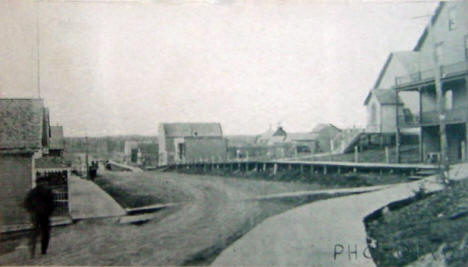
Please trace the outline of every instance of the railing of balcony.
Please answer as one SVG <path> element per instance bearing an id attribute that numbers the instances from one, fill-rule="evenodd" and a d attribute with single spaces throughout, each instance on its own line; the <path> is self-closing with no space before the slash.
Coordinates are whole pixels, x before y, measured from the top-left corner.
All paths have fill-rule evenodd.
<path id="1" fill-rule="evenodd" d="M 423 81 L 428 80 L 434 79 L 435 75 L 434 67 L 430 69 L 428 69 L 413 73 L 403 76 L 396 76 L 395 81 L 396 86 L 402 86 Z M 457 63 L 445 65 L 440 66 L 441 70 L 441 74 L 442 78 L 451 75 L 460 73 L 467 72 L 468 68 L 468 61 L 463 61 Z"/>
<path id="2" fill-rule="evenodd" d="M 399 115 L 399 118 L 398 123 L 399 127 L 408 128 L 415 127 L 419 127 L 420 125 L 420 117 L 416 115 Z"/>
<path id="3" fill-rule="evenodd" d="M 422 125 L 426 125 L 437 124 L 440 122 L 438 112 L 436 111 L 426 111 L 421 113 L 421 117 L 413 115 L 410 116 L 406 115 L 400 115 L 398 121 L 399 127 L 405 128 L 418 127 Z M 468 107 L 461 107 L 463 108 L 458 108 L 445 111 L 445 123 L 455 123 L 464 122 L 468 121 Z"/>

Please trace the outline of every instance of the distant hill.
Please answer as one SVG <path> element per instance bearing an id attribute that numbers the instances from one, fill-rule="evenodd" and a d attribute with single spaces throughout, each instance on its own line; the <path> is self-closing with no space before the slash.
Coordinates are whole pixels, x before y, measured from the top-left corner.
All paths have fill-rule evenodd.
<path id="1" fill-rule="evenodd" d="M 124 150 L 125 141 L 134 141 L 148 143 L 158 143 L 158 136 L 126 135 L 122 135 L 118 136 L 92 137 L 87 138 L 87 145 L 85 137 L 65 137 L 65 151 L 70 152 L 85 152 L 88 146 L 88 153 L 104 153 L 123 152 Z"/>

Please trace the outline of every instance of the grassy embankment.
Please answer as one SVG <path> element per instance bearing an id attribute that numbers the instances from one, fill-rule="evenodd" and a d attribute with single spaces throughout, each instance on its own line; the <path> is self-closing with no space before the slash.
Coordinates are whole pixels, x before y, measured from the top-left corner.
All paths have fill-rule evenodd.
<path id="1" fill-rule="evenodd" d="M 275 176 L 271 171 L 265 172 L 258 172 L 253 170 L 245 172 L 245 171 L 234 170 L 234 171 L 219 169 L 208 170 L 192 169 L 184 169 L 179 172 L 194 174 L 203 174 L 219 176 L 234 177 L 262 180 L 283 182 L 287 182 L 317 185 L 317 189 L 330 189 L 337 188 L 358 187 L 379 185 L 400 183 L 409 181 L 408 177 L 397 174 L 362 173 L 333 174 L 311 173 L 306 171 L 302 173 L 300 169 L 284 170 L 278 170 Z"/>
<path id="2" fill-rule="evenodd" d="M 430 266 L 467 266 L 468 260 L 468 181 L 464 180 L 448 186 L 445 190 L 431 194 L 425 194 L 422 189 L 415 197 L 399 207 L 369 221 L 365 226 L 369 237 L 372 241 L 371 252 L 375 262 L 379 266 L 402 266 L 413 262 L 416 266 L 422 262 L 414 262 L 420 259 L 424 259 L 435 264 Z"/>

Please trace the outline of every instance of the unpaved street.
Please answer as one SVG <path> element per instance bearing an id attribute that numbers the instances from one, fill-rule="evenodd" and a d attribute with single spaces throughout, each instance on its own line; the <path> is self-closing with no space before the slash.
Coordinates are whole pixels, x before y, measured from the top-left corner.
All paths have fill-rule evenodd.
<path id="1" fill-rule="evenodd" d="M 155 172 L 151 173 L 123 173 L 104 173 L 106 179 L 125 188 L 133 190 L 140 195 L 153 195 L 162 202 L 180 202 L 179 206 L 158 212 L 154 219 L 142 225 L 119 224 L 117 218 L 83 220 L 69 226 L 53 229 L 53 234 L 48 255 L 29 260 L 25 238 L 20 239 L 19 244 L 15 251 L 0 256 L 0 264 L 39 265 L 171 265 L 194 264 L 209 264 L 220 251 L 258 223 L 267 217 L 291 208 L 294 204 L 273 203 L 239 200 L 265 194 L 318 189 L 316 185 L 308 184 L 271 182 L 254 180 Z"/>

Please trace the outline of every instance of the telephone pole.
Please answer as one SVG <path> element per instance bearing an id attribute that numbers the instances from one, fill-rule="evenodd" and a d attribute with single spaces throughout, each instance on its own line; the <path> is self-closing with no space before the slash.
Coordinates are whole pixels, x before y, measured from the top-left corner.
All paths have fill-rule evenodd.
<path id="1" fill-rule="evenodd" d="M 449 163 L 448 152 L 448 144 L 446 130 L 445 98 L 443 91 L 443 87 L 441 79 L 441 67 L 439 61 L 438 48 L 442 43 L 438 43 L 433 33 L 433 22 L 432 15 L 426 15 L 415 18 L 430 17 L 429 22 L 427 29 L 427 35 L 430 35 L 432 46 L 432 52 L 434 67 L 434 79 L 436 95 L 436 107 L 438 118 L 439 124 L 440 146 L 440 170 L 442 179 L 445 184 L 448 180 Z"/>
<path id="2" fill-rule="evenodd" d="M 36 0 L 36 68 L 37 74 L 36 72 L 37 77 L 36 78 L 37 88 L 38 98 L 41 98 L 40 78 L 40 36 L 39 13 L 39 0 Z"/>
<path id="3" fill-rule="evenodd" d="M 89 178 L 89 170 L 88 153 L 89 153 L 88 148 L 88 138 L 86 134 L 85 138 L 85 142 L 86 150 L 85 154 L 86 170 L 86 176 L 85 176 L 88 180 Z"/>

